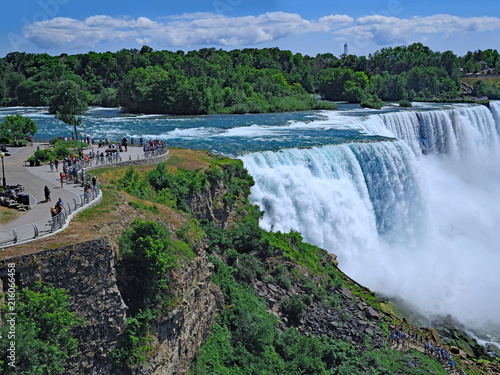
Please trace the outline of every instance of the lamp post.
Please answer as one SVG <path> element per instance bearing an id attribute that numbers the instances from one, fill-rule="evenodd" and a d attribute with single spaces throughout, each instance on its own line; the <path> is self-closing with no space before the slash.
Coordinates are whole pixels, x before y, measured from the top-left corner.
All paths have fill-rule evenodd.
<path id="1" fill-rule="evenodd" d="M 5 154 L 2 152 L 0 152 L 0 156 L 2 160 L 2 169 L 3 183 L 3 187 L 5 190 L 6 186 L 6 182 L 4 166 L 4 160 Z"/>
<path id="2" fill-rule="evenodd" d="M 86 128 L 85 124 L 84 126 L 83 124 L 84 134 L 84 138 L 86 143 L 87 143 L 85 130 Z"/>
<path id="3" fill-rule="evenodd" d="M 80 133 L 81 147 L 81 151 L 83 154 L 83 141 L 82 136 L 83 138 L 83 133 Z"/>

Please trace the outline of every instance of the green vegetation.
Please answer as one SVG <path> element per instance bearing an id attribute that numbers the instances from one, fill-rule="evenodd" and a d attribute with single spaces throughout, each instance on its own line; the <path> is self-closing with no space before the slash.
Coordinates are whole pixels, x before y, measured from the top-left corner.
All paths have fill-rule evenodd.
<path id="1" fill-rule="evenodd" d="M 394 374 L 398 373 L 427 374 L 448 374 L 435 360 L 413 351 L 404 353 L 387 349 L 375 350 L 368 345 L 366 351 L 360 352 L 350 343 L 335 340 L 327 336 L 318 337 L 301 335 L 294 327 L 283 331 L 276 329 L 278 323 L 275 316 L 267 312 L 266 304 L 247 283 L 254 279 L 264 279 L 266 274 L 273 273 L 273 281 L 287 286 L 290 278 L 300 282 L 310 295 L 303 298 L 297 295 L 282 300 L 282 307 L 291 324 L 297 324 L 312 298 L 323 299 L 327 294 L 320 287 L 289 270 L 282 264 L 275 267 L 268 260 L 270 256 L 310 265 L 312 269 L 331 280 L 331 285 L 338 287 L 338 272 L 332 267 L 321 267 L 321 250 L 313 246 L 303 243 L 299 234 L 295 232 L 288 234 L 266 232 L 258 227 L 258 222 L 261 212 L 247 206 L 247 215 L 241 218 L 229 229 L 223 230 L 214 226 L 209 222 L 201 222 L 208 239 L 210 258 L 215 267 L 212 281 L 220 287 L 224 295 L 226 307 L 216 321 L 210 337 L 199 353 L 190 370 L 190 375 L 203 374 L 360 374 Z M 324 302 L 338 307 L 338 301 L 332 296 Z M 247 241 L 252 241 L 251 246 L 247 246 Z"/>
<path id="2" fill-rule="evenodd" d="M 70 140 L 66 141 L 56 138 L 55 138 L 50 142 L 53 147 L 38 150 L 34 152 L 32 156 L 28 158 L 29 161 L 33 160 L 34 161 L 38 160 L 41 162 L 47 162 L 51 160 L 57 159 L 62 160 L 71 154 L 78 155 L 81 146 L 81 142 L 74 140 Z"/>
<path id="3" fill-rule="evenodd" d="M 485 96 L 489 98 L 489 99 L 496 100 L 500 99 L 500 84 L 481 80 L 474 83 L 473 95 L 478 96 Z"/>
<path id="4" fill-rule="evenodd" d="M 29 118 L 18 114 L 16 115 L 10 115 L 5 117 L 0 125 L 0 142 L 3 143 L 16 144 L 25 142 L 27 136 L 34 136 L 38 130 L 35 122 Z"/>
<path id="5" fill-rule="evenodd" d="M 224 181 L 225 185 L 228 189 L 220 203 L 231 207 L 240 196 L 248 196 L 251 187 L 254 183 L 252 178 L 243 167 L 243 163 L 238 160 L 227 162 L 216 160 L 202 173 L 196 172 L 180 167 L 170 174 L 166 163 L 159 163 L 156 168 L 150 171 L 143 176 L 131 167 L 127 170 L 124 176 L 117 181 L 117 185 L 128 193 L 142 199 L 148 199 L 154 202 L 190 213 L 189 201 L 193 194 L 208 188 L 211 182 L 219 178 Z"/>
<path id="6" fill-rule="evenodd" d="M 365 108 L 380 109 L 382 108 L 384 104 L 380 98 L 375 94 L 368 94 L 370 93 L 363 95 L 363 98 L 360 103 L 361 107 Z"/>
<path id="7" fill-rule="evenodd" d="M 399 101 L 400 108 L 401 107 L 408 107 L 408 108 L 412 107 L 412 103 L 408 100 L 403 100 Z"/>
<path id="8" fill-rule="evenodd" d="M 480 61 L 485 61 L 492 73 L 500 73 L 499 52 L 492 50 L 470 52 L 459 58 L 451 52 L 435 52 L 418 42 L 408 46 L 382 49 L 367 57 L 350 55 L 338 58 L 329 53 L 319 54 L 313 57 L 275 48 L 224 51 L 210 48 L 187 52 L 155 51 L 145 45 L 142 49 L 125 49 L 115 52 L 52 56 L 45 54 L 10 53 L 0 60 L 0 105 L 50 106 L 50 111 L 67 124 L 78 124 L 80 115 L 88 105 L 121 106 L 128 112 L 186 114 L 229 113 L 261 113 L 281 111 L 320 109 L 332 109 L 336 107 L 334 103 L 318 100 L 317 96 L 332 100 L 341 100 L 372 105 L 379 100 L 390 101 L 439 98 L 454 99 L 460 95 L 460 81 L 464 74 L 481 71 Z"/>
<path id="9" fill-rule="evenodd" d="M 171 307 L 171 303 L 175 296 L 169 295 L 167 271 L 180 267 L 179 265 L 194 258 L 194 254 L 190 247 L 182 241 L 171 241 L 169 232 L 164 225 L 153 221 L 143 221 L 138 219 L 133 221 L 130 228 L 124 232 L 119 240 L 120 250 L 120 257 L 117 267 L 120 274 L 126 276 L 130 281 L 129 285 L 122 293 L 129 309 L 126 329 L 118 348 L 111 353 L 114 362 L 117 367 L 125 367 L 144 362 L 152 349 L 149 337 L 149 324 L 160 314 Z"/>
<path id="10" fill-rule="evenodd" d="M 15 339 L 16 347 L 15 363 L 16 369 L 8 365 L 7 350 L 10 343 L 8 332 L 9 324 L 4 324 L 1 329 L 3 338 L 0 342 L 0 374 L 17 374 L 32 375 L 59 374 L 64 371 L 64 362 L 70 356 L 76 353 L 77 341 L 73 336 L 71 328 L 82 323 L 69 309 L 69 300 L 67 291 L 63 289 L 55 289 L 37 281 L 32 288 L 24 288 L 20 293 L 16 293 L 16 299 L 17 303 L 15 307 L 16 335 Z M 6 322 L 8 310 L 8 305 L 4 304 L 2 311 L 2 321 Z"/>

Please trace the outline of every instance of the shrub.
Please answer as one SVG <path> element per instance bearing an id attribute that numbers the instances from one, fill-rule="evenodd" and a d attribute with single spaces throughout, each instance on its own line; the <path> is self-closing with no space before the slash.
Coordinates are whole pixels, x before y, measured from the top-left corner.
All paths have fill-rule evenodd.
<path id="1" fill-rule="evenodd" d="M 399 101 L 400 108 L 401 107 L 412 107 L 412 102 L 408 100 L 403 100 Z"/>
<path id="2" fill-rule="evenodd" d="M 287 268 L 283 265 L 278 265 L 275 270 L 274 274 L 274 278 L 278 285 L 285 289 L 289 289 L 291 286 L 291 282 Z"/>
<path id="3" fill-rule="evenodd" d="M 361 101 L 361 107 L 365 108 L 380 109 L 382 108 L 384 104 L 382 100 L 375 94 L 364 93 L 363 98 Z"/>
<path id="4" fill-rule="evenodd" d="M 0 340 L 0 365 L 0 374 L 59 374 L 65 370 L 64 363 L 69 356 L 76 354 L 77 346 L 77 341 L 73 336 L 72 327 L 82 324 L 82 320 L 76 318 L 74 313 L 70 311 L 70 304 L 67 290 L 54 288 L 36 281 L 33 287 L 24 289 L 16 294 L 17 304 L 15 308 L 16 318 L 16 348 L 15 363 L 16 369 L 5 364 L 11 361 L 7 359 L 7 350 L 11 340 L 7 340 L 9 324 L 4 324 L 1 330 L 4 339 Z M 12 312 L 7 309 L 8 305 L 4 304 L 2 311 L 2 322 L 9 318 L 6 314 Z"/>
<path id="5" fill-rule="evenodd" d="M 283 298 L 281 302 L 281 307 L 284 313 L 292 324 L 298 324 L 301 319 L 302 319 L 303 315 L 306 305 L 298 294 L 294 294 L 291 298 L 287 297 Z"/>
<path id="6" fill-rule="evenodd" d="M 178 264 L 171 244 L 169 232 L 164 226 L 153 221 L 143 221 L 139 219 L 133 222 L 131 228 L 125 231 L 119 241 L 121 258 L 118 264 L 119 269 L 122 274 L 128 275 L 133 277 L 132 285 L 129 289 L 128 298 L 129 306 L 132 312 L 149 307 L 153 307 L 161 301 L 162 296 L 166 294 L 167 286 L 164 276 L 169 269 L 177 267 Z"/>

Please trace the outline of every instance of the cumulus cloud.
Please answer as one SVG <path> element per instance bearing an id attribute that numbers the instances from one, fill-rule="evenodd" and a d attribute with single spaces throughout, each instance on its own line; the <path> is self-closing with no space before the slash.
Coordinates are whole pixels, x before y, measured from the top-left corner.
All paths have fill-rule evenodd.
<path id="1" fill-rule="evenodd" d="M 148 42 L 155 42 L 163 46 L 182 47 L 194 47 L 208 45 L 232 46 L 241 45 L 254 45 L 259 43 L 272 41 L 290 35 L 295 35 L 316 32 L 330 32 L 351 25 L 355 19 L 345 15 L 332 15 L 323 17 L 318 20 L 306 20 L 297 14 L 281 12 L 271 12 L 256 16 L 232 17 L 211 13 L 195 13 L 169 17 L 162 22 L 157 22 L 144 17 L 136 19 L 115 18 L 103 15 L 92 16 L 82 21 L 74 19 L 60 17 L 35 23 L 27 27 L 24 36 L 38 45 L 44 47 L 56 46 L 83 47 L 92 47 L 99 43 L 119 40 L 123 41 L 134 40 L 138 43 Z"/>
<path id="2" fill-rule="evenodd" d="M 449 36 L 453 34 L 471 32 L 483 32 L 500 30 L 500 19 L 496 17 L 475 17 L 465 18 L 442 14 L 425 17 L 416 17 L 409 19 L 403 19 L 378 15 L 367 16 L 358 18 L 355 26 L 344 28 L 335 32 L 335 33 L 350 39 L 357 39 L 364 42 L 374 42 L 379 45 L 388 45 L 398 43 L 408 43 L 417 39 L 422 41 L 422 36 L 441 33 Z"/>

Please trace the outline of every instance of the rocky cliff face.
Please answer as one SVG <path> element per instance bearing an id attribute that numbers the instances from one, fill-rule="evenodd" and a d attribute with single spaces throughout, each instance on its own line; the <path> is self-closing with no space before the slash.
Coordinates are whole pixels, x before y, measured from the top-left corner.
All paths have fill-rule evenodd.
<path id="1" fill-rule="evenodd" d="M 290 298 L 295 295 L 303 297 L 312 293 L 304 287 L 304 283 L 300 284 L 294 281 L 287 287 L 280 286 L 279 283 L 267 283 L 257 280 L 251 284 L 258 295 L 264 298 L 273 314 L 279 317 L 284 328 L 294 326 L 301 332 L 305 334 L 313 334 L 317 336 L 328 335 L 335 339 L 352 343 L 359 351 L 363 350 L 365 346 L 364 342 L 368 336 L 373 347 L 378 348 L 382 347 L 385 337 L 378 324 L 383 313 L 370 306 L 359 297 L 353 294 L 352 290 L 346 287 L 328 287 L 326 291 L 335 302 L 333 307 L 313 298 L 310 304 L 304 309 L 302 319 L 292 322 L 283 310 L 282 303 L 285 298 Z M 310 274 L 305 268 L 284 261 L 282 264 L 291 270 L 295 268 L 304 278 L 314 284 L 323 283 L 322 279 Z M 334 264 L 337 260 L 331 259 Z"/>
<path id="2" fill-rule="evenodd" d="M 166 315 L 154 323 L 152 330 L 154 334 L 153 346 L 158 348 L 145 365 L 133 370 L 133 374 L 137 375 L 148 374 L 158 375 L 163 374 L 179 375 L 187 373 L 193 359 L 201 346 L 208 338 L 215 320 L 215 314 L 218 310 L 217 306 L 223 306 L 223 297 L 219 288 L 210 282 L 213 265 L 209 262 L 203 251 L 193 260 L 188 267 L 182 268 L 174 272 L 170 276 L 169 290 L 175 295 L 183 296 L 181 303 Z"/>
<path id="3" fill-rule="evenodd" d="M 32 254 L 0 260 L 0 287 L 6 287 L 7 263 L 16 263 L 16 284 L 21 288 L 29 287 L 37 281 L 49 283 L 54 287 L 68 289 L 71 300 L 71 310 L 84 319 L 85 324 L 75 330 L 75 335 L 79 342 L 77 355 L 68 360 L 66 366 L 66 374 L 86 374 L 91 375 L 118 374 L 122 372 L 113 368 L 108 353 L 115 348 L 125 327 L 127 307 L 123 300 L 118 287 L 115 266 L 114 252 L 108 241 L 100 239 L 54 249 L 45 250 Z M 155 323 L 153 329 L 155 351 L 147 365 L 134 369 L 133 373 L 137 375 L 148 374 L 185 374 L 194 356 L 209 334 L 214 321 L 217 301 L 213 295 L 220 295 L 210 282 L 212 267 L 205 255 L 203 250 L 188 266 L 171 275 L 171 287 L 182 300 L 175 309 Z"/>
<path id="4" fill-rule="evenodd" d="M 221 227 L 224 228 L 230 214 L 230 211 L 228 207 L 222 203 L 222 198 L 227 190 L 221 180 L 215 179 L 211 179 L 209 182 L 209 186 L 204 189 L 200 192 L 193 192 L 190 197 L 189 202 L 190 210 L 197 219 L 207 219 L 217 224 Z"/>

